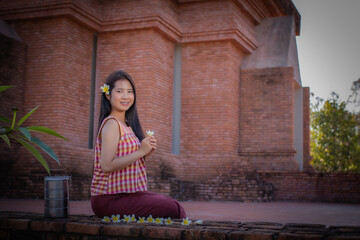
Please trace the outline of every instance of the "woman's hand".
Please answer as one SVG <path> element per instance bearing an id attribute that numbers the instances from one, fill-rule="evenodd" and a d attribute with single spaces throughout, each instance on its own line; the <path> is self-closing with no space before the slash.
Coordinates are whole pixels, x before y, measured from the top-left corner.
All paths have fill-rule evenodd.
<path id="1" fill-rule="evenodd" d="M 140 152 L 141 150 L 144 154 L 144 156 L 146 156 L 153 152 L 156 148 L 156 140 L 154 136 L 149 136 L 145 138 L 144 138 L 141 143 L 140 148 Z"/>
<path id="2" fill-rule="evenodd" d="M 156 140 L 154 136 L 151 136 L 150 139 L 151 144 L 152 148 L 152 150 L 145 156 L 148 156 L 153 153 L 156 149 Z"/>

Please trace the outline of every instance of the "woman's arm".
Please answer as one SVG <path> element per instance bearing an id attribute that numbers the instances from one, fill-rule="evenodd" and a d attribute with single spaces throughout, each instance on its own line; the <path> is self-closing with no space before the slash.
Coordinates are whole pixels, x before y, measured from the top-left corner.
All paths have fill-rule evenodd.
<path id="1" fill-rule="evenodd" d="M 116 154 L 120 135 L 119 126 L 115 119 L 109 119 L 105 124 L 102 129 L 101 135 L 102 137 L 102 142 L 101 159 L 100 161 L 101 165 L 101 169 L 104 173 L 108 173 L 125 168 L 126 167 L 142 157 L 146 155 L 153 149 L 152 144 L 153 142 L 150 137 L 146 137 L 141 143 L 140 148 L 136 151 L 130 154 L 116 158 Z"/>

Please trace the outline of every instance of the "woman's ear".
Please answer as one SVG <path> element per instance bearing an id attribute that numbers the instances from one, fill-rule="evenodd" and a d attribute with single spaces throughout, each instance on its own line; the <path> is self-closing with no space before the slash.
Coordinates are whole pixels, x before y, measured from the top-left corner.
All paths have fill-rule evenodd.
<path id="1" fill-rule="evenodd" d="M 110 94 L 107 94 L 105 93 L 106 98 L 110 101 Z"/>

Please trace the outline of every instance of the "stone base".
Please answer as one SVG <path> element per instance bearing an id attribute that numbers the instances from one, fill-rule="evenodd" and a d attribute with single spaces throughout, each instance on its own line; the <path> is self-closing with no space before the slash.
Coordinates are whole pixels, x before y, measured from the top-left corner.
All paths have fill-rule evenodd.
<path id="1" fill-rule="evenodd" d="M 162 225 L 146 223 L 142 224 L 136 223 L 105 223 L 95 216 L 71 216 L 65 219 L 45 219 L 41 214 L 33 214 L 2 212 L 0 215 L 0 239 L 6 240 L 25 239 L 42 239 L 46 240 L 55 239 L 100 239 L 104 240 L 117 239 L 178 239 L 184 240 L 189 239 L 193 240 L 200 239 L 204 240 L 209 239 L 228 239 L 233 240 L 237 239 L 278 240 L 296 239 L 300 240 L 305 239 L 360 239 L 360 226 L 327 226 L 319 224 L 285 224 L 266 222 L 245 222 L 245 223 L 230 221 L 221 222 L 211 221 L 205 221 L 201 224 L 197 225 L 192 224 L 188 226 L 181 225 L 181 220 L 174 220 L 174 224 L 168 225 L 162 224 Z"/>

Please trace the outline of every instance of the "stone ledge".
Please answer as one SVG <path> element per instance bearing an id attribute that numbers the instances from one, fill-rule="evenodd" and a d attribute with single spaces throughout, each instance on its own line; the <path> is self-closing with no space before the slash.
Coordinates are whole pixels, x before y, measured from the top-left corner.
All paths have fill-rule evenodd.
<path id="1" fill-rule="evenodd" d="M 284 224 L 268 222 L 247 222 L 243 223 L 234 221 L 205 221 L 200 225 L 182 226 L 180 220 L 174 220 L 174 224 L 168 226 L 146 223 L 142 224 L 132 223 L 105 223 L 95 216 L 79 215 L 73 215 L 65 219 L 54 219 L 44 218 L 42 214 L 13 212 L 0 212 L 0 239 L 8 240 L 21 239 L 76 239 L 80 240 L 91 239 L 97 239 L 108 240 L 116 238 L 119 239 L 176 239 L 180 240 L 193 239 L 224 239 L 233 240 L 237 239 L 258 240 L 317 239 L 321 240 L 330 239 L 360 239 L 360 226 L 327 226 L 319 224 Z"/>

